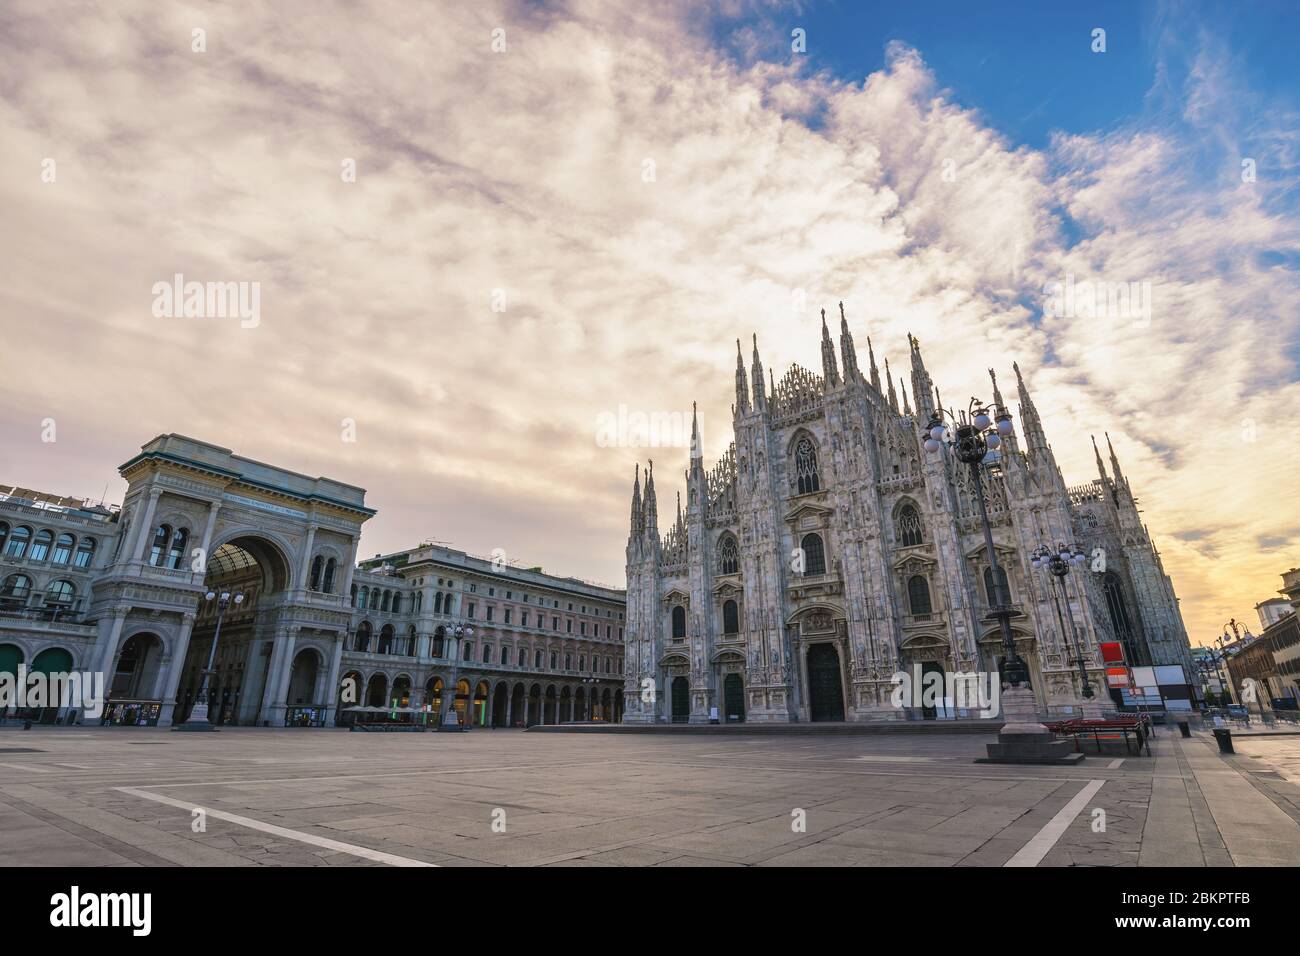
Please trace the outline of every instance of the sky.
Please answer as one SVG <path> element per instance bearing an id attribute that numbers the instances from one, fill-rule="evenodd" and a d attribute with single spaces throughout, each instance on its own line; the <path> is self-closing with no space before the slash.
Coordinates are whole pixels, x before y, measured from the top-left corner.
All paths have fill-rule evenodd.
<path id="1" fill-rule="evenodd" d="M 756 335 L 767 368 L 819 367 L 819 310 L 843 301 L 854 336 L 905 375 L 909 331 L 946 399 L 987 392 L 990 366 L 1008 383 L 1019 361 L 1068 484 L 1096 477 L 1089 435 L 1109 433 L 1179 594 L 1192 643 L 1205 643 L 1277 591 L 1282 571 L 1300 564 L 1300 482 L 1297 478 L 1300 104 L 1293 62 L 1300 15 L 1287 3 L 1039 4 L 761 2 L 631 4 L 284 0 L 238 4 L 10 0 L 0 7 L 0 324 L 0 482 L 119 502 L 125 487 L 115 469 L 154 435 L 177 431 L 292 470 L 362 485 L 377 513 L 362 538 L 362 556 L 435 542 L 621 586 L 633 469 L 653 456 L 663 515 L 684 485 L 686 446 L 649 449 L 601 426 L 623 414 L 700 412 L 707 465 L 729 444 L 736 340 Z M 188 316 L 162 293 L 176 275 L 201 283 L 245 283 L 247 309 Z M 1046 290 L 1130 282 L 1149 308 L 1098 314 L 1053 306 Z"/>

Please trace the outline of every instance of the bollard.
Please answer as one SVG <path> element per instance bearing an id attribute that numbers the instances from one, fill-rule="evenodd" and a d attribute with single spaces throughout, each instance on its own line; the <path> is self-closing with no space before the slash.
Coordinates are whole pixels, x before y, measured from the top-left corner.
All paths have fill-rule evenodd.
<path id="1" fill-rule="evenodd" d="M 1178 725 L 1182 738 L 1191 738 L 1191 733 L 1189 723 L 1186 721 L 1179 721 Z"/>
<path id="2" fill-rule="evenodd" d="M 1213 734 L 1218 744 L 1220 753 L 1227 754 L 1236 753 L 1232 743 L 1231 731 L 1226 729 L 1214 729 Z"/>

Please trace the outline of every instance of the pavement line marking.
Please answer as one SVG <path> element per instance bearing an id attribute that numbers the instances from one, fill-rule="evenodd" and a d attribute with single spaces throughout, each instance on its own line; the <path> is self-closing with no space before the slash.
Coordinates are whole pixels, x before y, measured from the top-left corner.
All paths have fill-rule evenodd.
<path id="1" fill-rule="evenodd" d="M 1108 765 L 1108 769 L 1117 769 L 1121 767 L 1124 762 L 1125 758 L 1118 758 L 1111 761 Z"/>
<path id="2" fill-rule="evenodd" d="M 37 773 L 49 773 L 53 771 L 46 768 L 41 768 L 28 765 L 9 763 L 0 763 L 0 767 L 6 767 L 12 769 L 27 771 Z"/>
<path id="3" fill-rule="evenodd" d="M 432 867 L 437 868 L 437 864 L 412 859 L 301 832 L 238 815 L 210 808 L 203 808 L 206 814 L 235 824 L 277 836 L 374 861 L 400 867 Z M 116 787 L 115 790 L 175 807 L 191 812 L 198 808 L 192 803 L 130 787 Z"/>
<path id="4" fill-rule="evenodd" d="M 1049 821 L 1027 844 L 1005 863 L 1003 867 L 1036 867 L 1054 846 L 1089 801 L 1104 785 L 1105 780 L 1093 779 Z"/>

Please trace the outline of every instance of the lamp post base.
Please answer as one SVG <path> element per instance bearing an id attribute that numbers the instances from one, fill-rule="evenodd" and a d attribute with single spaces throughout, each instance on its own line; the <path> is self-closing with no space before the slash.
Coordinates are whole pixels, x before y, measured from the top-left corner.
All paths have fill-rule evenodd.
<path id="1" fill-rule="evenodd" d="M 1032 691 L 1026 686 L 1007 688 L 1002 695 L 1002 709 L 1006 722 L 998 734 L 998 742 L 986 745 L 987 756 L 974 762 L 982 763 L 1057 765 L 1072 765 L 1084 759 L 1084 755 L 1076 752 L 1073 741 L 1056 739 L 1038 719 Z"/>
<path id="2" fill-rule="evenodd" d="M 195 706 L 185 722 L 172 727 L 172 731 L 197 732 L 218 732 L 218 728 L 211 723 L 208 718 L 208 706 L 200 704 Z"/>

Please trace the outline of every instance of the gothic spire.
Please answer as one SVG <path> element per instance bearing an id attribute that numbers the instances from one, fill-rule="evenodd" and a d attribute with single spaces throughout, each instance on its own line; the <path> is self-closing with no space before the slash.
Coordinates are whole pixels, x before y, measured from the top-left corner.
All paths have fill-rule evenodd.
<path id="1" fill-rule="evenodd" d="M 737 349 L 736 390 L 737 401 L 736 408 L 738 415 L 748 411 L 750 407 L 748 382 L 741 349 L 740 338 L 736 339 Z"/>
<path id="2" fill-rule="evenodd" d="M 889 365 L 888 359 L 886 356 L 885 365 L 886 379 L 888 383 L 888 397 L 890 406 L 895 413 L 899 413 L 899 407 L 895 390 L 892 376 Z"/>
<path id="3" fill-rule="evenodd" d="M 836 362 L 835 352 L 826 321 L 825 310 L 821 309 L 822 325 L 822 340 L 821 347 L 825 384 L 827 388 L 833 388 L 839 384 L 839 374 Z"/>
<path id="4" fill-rule="evenodd" d="M 698 414 L 697 403 L 693 401 L 693 409 L 691 442 L 690 457 L 693 462 L 702 460 L 702 445 L 698 420 Z"/>
<path id="5" fill-rule="evenodd" d="M 1026 448 L 1031 454 L 1036 450 L 1047 451 L 1047 443 L 1040 417 L 1029 393 L 1017 363 L 1013 363 L 1013 368 L 1016 374 L 1022 424 L 1024 429 Z"/>
<path id="6" fill-rule="evenodd" d="M 1000 389 L 997 383 L 996 376 L 994 369 L 990 368 L 988 371 L 992 385 L 994 403 L 998 406 L 1004 408 L 1006 407 L 1001 394 Z"/>
<path id="7" fill-rule="evenodd" d="M 927 415 L 933 410 L 927 406 L 931 403 L 931 398 L 934 392 L 933 383 L 924 365 L 921 355 L 919 341 L 909 333 L 908 337 L 911 355 L 912 376 L 912 393 L 917 402 L 917 411 L 919 415 Z"/>
<path id="8" fill-rule="evenodd" d="M 912 410 L 909 403 L 905 382 L 900 376 L 900 389 L 901 389 L 905 415 L 910 416 L 912 415 Z"/>
<path id="9" fill-rule="evenodd" d="M 1095 439 L 1095 435 L 1091 436 L 1094 453 L 1099 475 L 1104 486 L 1107 480 L 1107 474 Z"/>
<path id="10" fill-rule="evenodd" d="M 1121 471 L 1120 466 L 1108 433 L 1106 431 L 1105 436 L 1107 441 L 1112 472 L 1117 484 L 1128 484 Z"/>
<path id="11" fill-rule="evenodd" d="M 870 337 L 868 336 L 867 340 L 869 353 L 869 371 L 871 384 L 877 392 L 881 392 L 881 385 L 878 371 Z"/>
<path id="12" fill-rule="evenodd" d="M 657 515 L 657 500 L 654 486 L 653 469 L 653 460 L 649 459 L 649 469 L 647 473 L 644 506 L 645 517 L 644 524 L 647 534 L 653 538 L 658 538 Z"/>
<path id="13" fill-rule="evenodd" d="M 853 339 L 847 323 L 842 300 L 839 304 L 841 320 L 841 328 L 840 341 L 844 380 L 848 381 L 861 379 L 861 374 L 857 362 L 856 352 Z"/>
<path id="14" fill-rule="evenodd" d="M 631 507 L 631 526 L 634 533 L 642 530 L 642 502 L 640 486 L 640 468 L 638 462 L 634 467 L 634 488 Z"/>
<path id="15" fill-rule="evenodd" d="M 764 390 L 764 374 L 757 344 L 756 332 L 753 336 L 753 355 L 751 376 L 753 383 L 753 404 L 756 411 L 765 412 L 767 407 L 766 396 Z"/>

